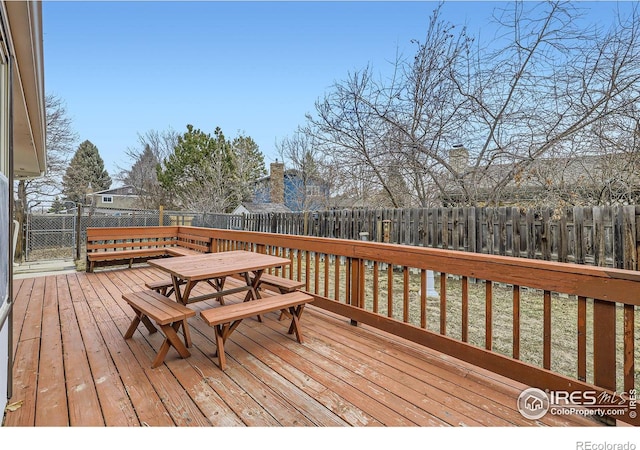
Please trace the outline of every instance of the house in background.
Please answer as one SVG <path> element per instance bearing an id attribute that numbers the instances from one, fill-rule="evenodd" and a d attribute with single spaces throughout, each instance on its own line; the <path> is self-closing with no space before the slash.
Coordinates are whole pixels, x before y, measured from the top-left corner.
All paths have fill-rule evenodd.
<path id="1" fill-rule="evenodd" d="M 276 160 L 270 167 L 270 175 L 262 178 L 255 183 L 253 204 L 283 204 L 291 211 L 309 211 L 326 209 L 329 199 L 329 188 L 323 181 L 312 177 L 306 177 L 303 172 L 293 169 L 285 170 L 284 164 Z"/>
<path id="2" fill-rule="evenodd" d="M 46 153 L 45 149 L 46 133 L 42 19 L 42 3 L 27 1 L 0 1 L 0 285 L 0 392 L 0 411 L 4 411 L 7 402 L 11 395 L 14 344 L 11 338 L 13 334 L 11 317 L 13 293 L 13 266 L 11 262 L 13 251 L 13 201 L 12 188 L 14 180 L 33 178 L 44 175 L 46 168 Z"/>
<path id="3" fill-rule="evenodd" d="M 468 193 L 463 188 L 463 183 L 471 193 L 479 205 L 491 204 L 491 200 L 496 198 L 496 187 L 501 180 L 509 179 L 499 191 L 499 206 L 528 206 L 544 204 L 594 205 L 637 204 L 640 200 L 640 158 L 636 152 L 628 152 L 593 154 L 578 154 L 567 156 L 553 156 L 536 159 L 521 167 L 509 162 L 473 167 L 469 161 L 469 151 L 460 145 L 449 152 L 449 162 L 459 176 L 447 179 L 441 201 L 444 206 L 465 205 L 468 201 Z"/>
<path id="4" fill-rule="evenodd" d="M 132 209 L 137 209 L 138 205 L 138 196 L 135 187 L 128 185 L 87 194 L 87 202 L 94 208 L 94 212 L 99 213 L 103 211 L 108 213 L 121 212 L 126 212 Z"/>

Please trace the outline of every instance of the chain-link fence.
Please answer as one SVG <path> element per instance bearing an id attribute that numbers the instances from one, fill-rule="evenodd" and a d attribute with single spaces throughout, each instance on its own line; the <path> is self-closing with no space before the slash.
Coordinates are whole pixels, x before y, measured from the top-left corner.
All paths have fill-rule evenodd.
<path id="1" fill-rule="evenodd" d="M 28 214 L 26 219 L 25 260 L 32 261 L 54 259 L 70 259 L 74 258 L 77 238 L 76 234 L 77 218 L 71 215 L 46 214 Z"/>
<path id="2" fill-rule="evenodd" d="M 24 255 L 25 261 L 33 261 L 57 259 L 74 259 L 84 254 L 86 239 L 86 228 L 91 227 L 143 227 L 160 225 L 160 210 L 131 210 L 126 212 L 120 211 L 109 214 L 105 213 L 95 214 L 84 213 L 79 216 L 75 213 L 65 214 L 53 214 L 31 213 L 27 215 L 24 228 Z M 201 213 L 165 211 L 162 214 L 162 225 L 166 226 L 177 225 L 189 225 L 204 226 Z"/>

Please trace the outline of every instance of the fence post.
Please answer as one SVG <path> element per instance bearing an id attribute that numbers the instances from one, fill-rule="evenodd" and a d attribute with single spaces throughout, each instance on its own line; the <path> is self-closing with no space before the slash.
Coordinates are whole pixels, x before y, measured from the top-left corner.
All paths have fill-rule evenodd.
<path id="1" fill-rule="evenodd" d="M 158 222 L 159 226 L 164 226 L 164 219 L 163 221 L 164 215 L 164 207 L 165 206 L 161 205 L 159 207 L 159 217 Z"/>
<path id="2" fill-rule="evenodd" d="M 76 260 L 80 260 L 81 238 L 81 221 L 82 209 L 80 204 L 76 204 L 78 215 L 77 213 L 76 230 L 76 234 L 75 238 L 76 242 Z"/>
<path id="3" fill-rule="evenodd" d="M 390 236 L 391 220 L 384 220 L 382 221 L 383 227 L 383 242 L 388 243 L 390 242 Z"/>
<path id="4" fill-rule="evenodd" d="M 303 214 L 303 235 L 306 236 L 308 235 L 308 220 L 309 216 L 308 211 L 305 210 Z"/>

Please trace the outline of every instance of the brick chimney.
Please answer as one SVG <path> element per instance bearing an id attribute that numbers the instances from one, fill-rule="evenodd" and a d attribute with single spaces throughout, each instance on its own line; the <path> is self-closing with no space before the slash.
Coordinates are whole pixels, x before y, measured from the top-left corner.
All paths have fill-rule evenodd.
<path id="1" fill-rule="evenodd" d="M 455 144 L 449 153 L 449 163 L 458 176 L 462 175 L 466 171 L 468 167 L 469 153 L 467 149 L 461 144 Z"/>
<path id="2" fill-rule="evenodd" d="M 284 204 L 284 164 L 279 162 L 276 160 L 275 162 L 270 164 L 270 199 L 272 203 Z"/>

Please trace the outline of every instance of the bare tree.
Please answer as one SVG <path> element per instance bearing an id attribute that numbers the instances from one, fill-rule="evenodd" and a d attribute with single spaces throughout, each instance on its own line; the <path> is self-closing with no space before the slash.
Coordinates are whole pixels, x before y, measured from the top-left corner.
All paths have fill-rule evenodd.
<path id="1" fill-rule="evenodd" d="M 68 115 L 64 101 L 56 95 L 48 94 L 45 97 L 46 125 L 47 132 L 46 136 L 47 170 L 43 177 L 16 180 L 15 189 L 15 200 L 14 215 L 19 224 L 20 229 L 24 229 L 25 218 L 29 208 L 37 205 L 45 201 L 52 201 L 62 193 L 62 178 L 69 161 L 75 150 L 75 143 L 79 138 L 72 128 L 72 120 Z M 24 236 L 21 232 L 20 242 L 17 244 L 16 257 L 21 257 L 24 240 Z"/>
<path id="2" fill-rule="evenodd" d="M 576 171 L 572 159 L 601 154 L 615 151 L 612 142 L 629 142 L 636 124 L 632 120 L 640 98 L 640 18 L 637 5 L 632 3 L 609 30 L 580 27 L 581 5 L 569 2 L 511 2 L 493 12 L 498 31 L 493 39 L 485 43 L 470 38 L 465 31 L 441 19 L 442 4 L 432 13 L 424 42 L 416 42 L 417 50 L 413 59 L 396 58 L 392 76 L 385 80 L 374 80 L 371 68 L 356 72 L 334 87 L 316 106 L 316 113 L 308 118 L 324 151 L 353 177 L 362 176 L 372 190 L 384 190 L 394 207 L 404 204 L 400 193 L 391 183 L 391 176 L 403 179 L 411 194 L 413 203 L 426 206 L 438 198 L 441 202 L 472 205 L 497 204 L 513 198 L 513 194 L 529 179 L 528 188 L 535 184 L 538 200 L 558 198 L 571 202 L 571 184 L 577 179 L 571 174 L 558 175 L 564 163 L 553 158 L 564 158 L 566 168 Z M 610 198 L 625 188 L 619 181 L 607 188 Z M 590 164 L 592 178 L 604 177 L 603 169 Z M 551 181 L 564 180 L 566 184 L 548 183 L 551 168 L 554 174 Z M 558 162 L 545 168 L 544 160 Z"/>
<path id="3" fill-rule="evenodd" d="M 304 211 L 325 208 L 329 205 L 329 196 L 333 189 L 333 179 L 329 174 L 330 167 L 324 163 L 322 153 L 314 141 L 311 133 L 299 128 L 292 136 L 283 138 L 276 146 L 280 156 L 288 168 L 287 173 L 294 175 L 291 182 L 285 185 L 285 198 L 288 198 L 293 205 L 294 210 Z"/>
<path id="4" fill-rule="evenodd" d="M 72 130 L 72 121 L 68 114 L 63 100 L 51 93 L 45 96 L 46 122 L 47 131 L 46 136 L 47 170 L 43 177 L 28 179 L 22 179 L 18 181 L 17 200 L 20 206 L 16 205 L 16 209 L 26 210 L 29 201 L 43 201 L 52 200 L 62 192 L 62 177 L 69 161 L 75 150 L 75 144 L 78 138 L 77 134 Z"/>
<path id="5" fill-rule="evenodd" d="M 307 130 L 313 133 L 313 138 L 318 146 L 337 166 L 341 167 L 356 189 L 365 181 L 371 191 L 384 191 L 393 206 L 400 207 L 400 202 L 395 196 L 385 172 L 386 163 L 390 155 L 388 142 L 385 138 L 387 127 L 371 106 L 379 88 L 378 84 L 374 81 L 371 69 L 367 68 L 349 75 L 346 81 L 334 85 L 333 90 L 322 99 L 316 102 L 316 115 L 307 115 L 308 125 Z"/>
<path id="6" fill-rule="evenodd" d="M 470 54 L 467 63 L 451 72 L 457 91 L 464 101 L 463 106 L 467 120 L 460 126 L 465 138 L 473 148 L 468 169 L 457 180 L 458 186 L 466 193 L 468 203 L 486 202 L 498 205 L 518 174 L 534 166 L 536 162 L 550 155 L 559 154 L 569 158 L 583 156 L 585 152 L 598 153 L 597 147 L 578 150 L 577 142 L 588 143 L 595 127 L 627 112 L 640 98 L 640 42 L 637 35 L 640 30 L 636 6 L 629 18 L 618 18 L 618 23 L 607 32 L 594 29 L 580 29 L 576 26 L 580 11 L 574 4 L 556 2 L 541 4 L 518 2 L 496 12 L 495 17 L 504 34 L 505 45 L 486 55 L 481 51 Z"/>
<path id="7" fill-rule="evenodd" d="M 599 153 L 594 156 L 584 157 L 585 161 L 596 160 L 591 166 L 586 164 L 582 172 L 583 176 L 582 182 L 585 200 L 591 204 L 616 205 L 640 204 L 640 103 L 629 108 L 628 113 L 613 115 L 593 126 L 590 136 L 589 148 L 599 148 Z"/>
<path id="8" fill-rule="evenodd" d="M 362 177 L 353 184 L 366 182 L 370 191 L 383 191 L 391 206 L 400 207 L 413 203 L 425 206 L 432 200 L 432 183 L 440 180 L 433 168 L 440 166 L 448 167 L 448 161 L 443 149 L 457 138 L 459 105 L 450 75 L 452 68 L 471 42 L 463 28 L 459 34 L 454 34 L 454 26 L 439 19 L 441 4 L 430 18 L 426 37 L 423 43 L 416 41 L 417 51 L 413 58 L 405 59 L 399 54 L 396 58 L 391 76 L 387 79 L 375 80 L 371 68 L 350 74 L 347 80 L 335 85 L 332 92 L 316 104 L 316 115 L 307 117 L 318 132 L 316 138 L 337 163 L 355 177 Z"/>
<path id="9" fill-rule="evenodd" d="M 157 165 L 173 152 L 178 140 L 178 133 L 172 130 L 161 131 L 151 130 L 138 135 L 138 147 L 128 148 L 126 154 L 133 162 L 130 168 L 121 168 L 117 178 L 124 184 L 133 186 L 136 190 L 138 207 L 145 209 L 158 209 L 161 205 L 170 207 L 174 204 L 172 193 L 164 189 L 157 179 Z"/>

